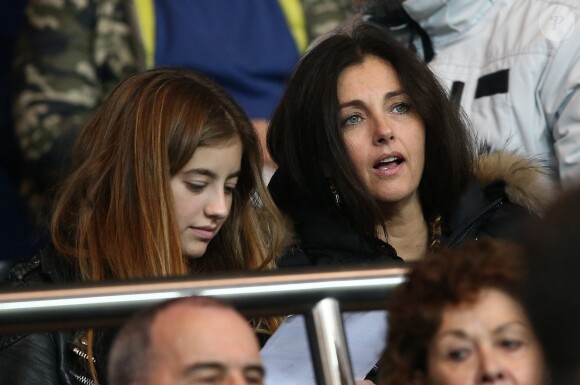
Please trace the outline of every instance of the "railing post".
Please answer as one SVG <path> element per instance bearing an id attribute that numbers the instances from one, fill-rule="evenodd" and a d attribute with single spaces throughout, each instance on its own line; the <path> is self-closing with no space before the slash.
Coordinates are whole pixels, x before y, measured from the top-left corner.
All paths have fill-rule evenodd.
<path id="1" fill-rule="evenodd" d="M 351 364 L 340 310 L 339 303 L 335 298 L 324 298 L 314 305 L 312 308 L 305 316 L 306 325 L 310 344 L 310 348 L 316 379 L 318 385 L 354 385 Z"/>

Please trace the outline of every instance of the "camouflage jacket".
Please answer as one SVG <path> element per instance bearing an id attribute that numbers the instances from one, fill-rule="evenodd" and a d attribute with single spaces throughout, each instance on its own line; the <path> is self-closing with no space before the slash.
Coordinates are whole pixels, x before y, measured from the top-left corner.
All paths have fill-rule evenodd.
<path id="1" fill-rule="evenodd" d="M 21 189 L 31 211 L 46 215 L 45 192 L 54 186 L 65 170 L 75 134 L 107 94 L 126 76 L 147 68 L 144 44 L 141 31 L 146 29 L 135 5 L 135 0 L 64 0 L 60 1 L 30 0 L 26 10 L 25 22 L 15 55 L 14 68 L 15 83 L 13 112 L 16 133 L 25 161 L 25 182 Z M 347 14 L 349 0 L 301 0 L 307 37 L 311 40 L 336 26 Z"/>

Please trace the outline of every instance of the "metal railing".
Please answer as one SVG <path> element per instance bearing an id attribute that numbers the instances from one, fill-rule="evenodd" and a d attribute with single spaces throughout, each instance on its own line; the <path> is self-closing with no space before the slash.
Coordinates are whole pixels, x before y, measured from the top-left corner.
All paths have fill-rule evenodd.
<path id="1" fill-rule="evenodd" d="M 136 311 L 168 299 L 189 296 L 213 296 L 229 302 L 248 317 L 304 313 L 316 377 L 318 385 L 353 385 L 352 372 L 340 311 L 356 311 L 380 309 L 385 307 L 392 291 L 402 281 L 407 269 L 399 265 L 364 268 L 325 269 L 293 271 L 289 270 L 231 275 L 201 275 L 194 278 L 179 278 L 138 281 L 110 284 L 43 287 L 38 289 L 0 291 L 0 333 L 114 326 L 121 323 Z"/>

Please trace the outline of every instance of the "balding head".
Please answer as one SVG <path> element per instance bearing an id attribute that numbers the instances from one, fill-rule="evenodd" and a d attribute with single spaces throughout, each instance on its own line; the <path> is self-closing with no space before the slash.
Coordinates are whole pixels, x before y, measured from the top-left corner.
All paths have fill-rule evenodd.
<path id="1" fill-rule="evenodd" d="M 109 384 L 114 385 L 147 384 L 151 385 L 202 384 L 221 384 L 228 380 L 227 384 L 262 384 L 263 369 L 259 353 L 259 345 L 256 337 L 247 320 L 240 315 L 236 310 L 220 301 L 204 297 L 197 297 L 172 301 L 133 319 L 125 325 L 117 337 L 111 351 L 109 363 Z"/>

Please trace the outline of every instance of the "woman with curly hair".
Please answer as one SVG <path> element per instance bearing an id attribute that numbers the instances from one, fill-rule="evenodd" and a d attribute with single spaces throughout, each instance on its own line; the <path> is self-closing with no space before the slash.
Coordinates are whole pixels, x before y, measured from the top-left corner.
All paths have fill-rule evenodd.
<path id="1" fill-rule="evenodd" d="M 541 347 L 523 306 L 524 286 L 527 270 L 520 247 L 505 241 L 483 239 L 468 242 L 456 249 L 447 249 L 430 254 L 413 266 L 406 280 L 394 292 L 388 308 L 388 327 L 387 345 L 382 357 L 379 374 L 379 385 L 394 385 L 425 384 L 452 385 L 510 383 L 521 385 L 546 385 L 547 371 Z"/>

